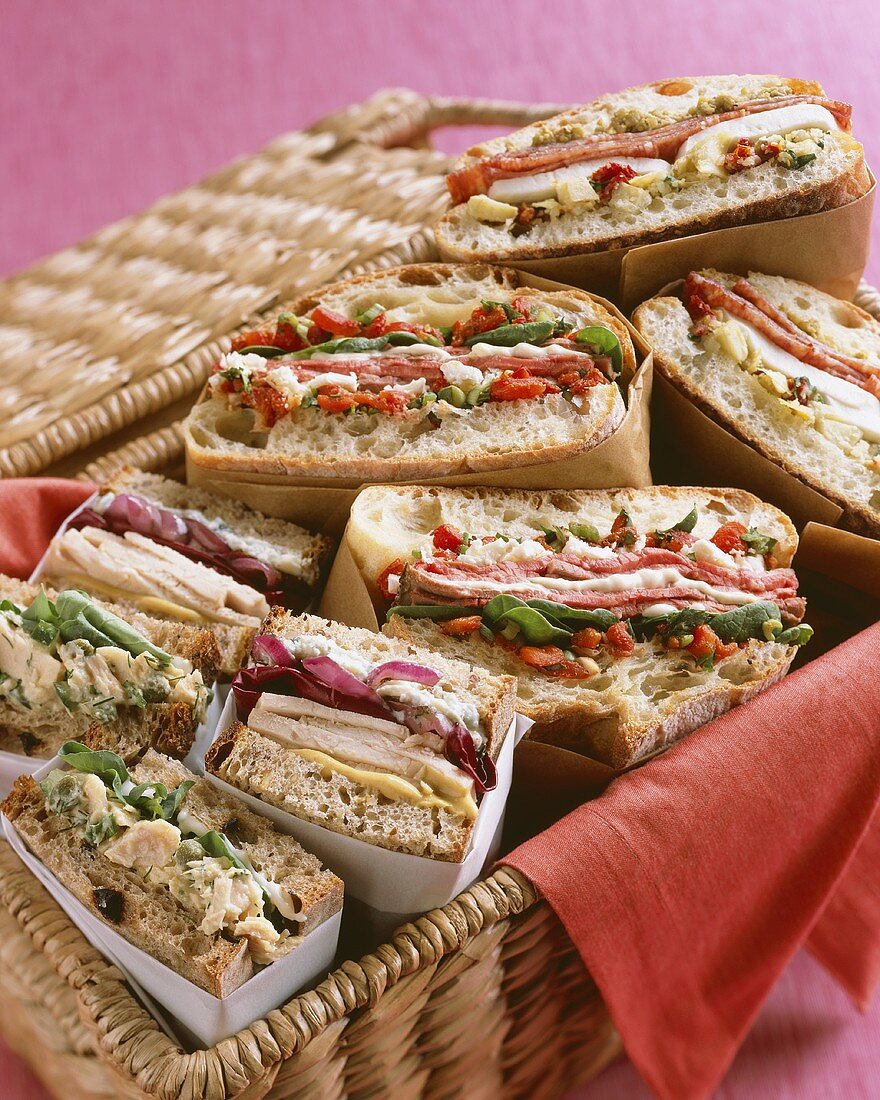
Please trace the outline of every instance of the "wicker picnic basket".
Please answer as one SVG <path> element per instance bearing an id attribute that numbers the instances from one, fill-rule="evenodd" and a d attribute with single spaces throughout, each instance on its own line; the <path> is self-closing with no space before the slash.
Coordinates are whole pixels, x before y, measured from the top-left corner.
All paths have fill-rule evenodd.
<path id="1" fill-rule="evenodd" d="M 99 480 L 124 463 L 165 472 L 180 471 L 183 446 L 174 420 L 186 410 L 232 331 L 256 324 L 282 300 L 346 273 L 436 258 L 429 226 L 446 201 L 442 177 L 449 160 L 427 144 L 430 132 L 441 125 L 521 125 L 559 110 L 559 106 L 431 99 L 394 89 L 323 120 L 307 131 L 293 133 L 187 189 L 0 284 L 0 395 L 5 413 L 0 433 L 0 477 L 62 472 Z M 164 1035 L 131 993 L 121 973 L 93 948 L 5 845 L 0 845 L 0 1037 L 27 1060 L 52 1093 L 67 1100 L 326 1098 L 553 1098 L 597 1073 L 621 1053 L 621 1043 L 595 985 L 550 907 L 517 871 L 503 867 L 444 907 L 422 916 L 362 959 L 347 961 L 325 981 L 214 1048 L 187 1053 Z M 880 317 L 880 296 L 864 283 L 857 301 Z"/>
<path id="2" fill-rule="evenodd" d="M 173 421 L 186 409 L 233 330 L 256 323 L 280 301 L 342 274 L 436 257 L 429 225 L 443 207 L 446 157 L 426 144 L 438 125 L 522 125 L 559 108 L 423 98 L 407 91 L 390 91 L 280 139 L 248 158 L 0 284 L 0 373 L 5 414 L 0 431 L 0 475 L 19 476 L 48 472 L 100 477 L 125 462 L 151 470 L 174 471 L 182 446 Z M 504 867 L 445 906 L 404 927 L 372 954 L 345 963 L 320 984 L 215 1048 L 187 1053 L 165 1036 L 131 993 L 120 972 L 93 948 L 5 845 L 0 845 L 0 1034 L 58 1097 L 109 1100 L 143 1098 L 283 1098 L 558 1097 L 573 1083 L 593 1075 L 620 1053 L 620 1043 L 604 1005 L 564 930 L 528 880 Z"/>

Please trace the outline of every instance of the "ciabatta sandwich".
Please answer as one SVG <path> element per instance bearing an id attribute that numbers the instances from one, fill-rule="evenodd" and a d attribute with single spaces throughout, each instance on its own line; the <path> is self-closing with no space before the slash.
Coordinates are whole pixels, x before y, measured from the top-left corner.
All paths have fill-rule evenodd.
<path id="1" fill-rule="evenodd" d="M 634 321 L 654 348 L 658 369 L 709 416 L 778 465 L 843 508 L 846 526 L 878 537 L 880 527 L 880 323 L 859 308 L 791 279 L 749 272 L 748 278 L 708 270 L 689 274 L 678 295 L 653 298 L 636 309 Z"/>
<path id="2" fill-rule="evenodd" d="M 811 630 L 800 623 L 805 609 L 790 562 L 798 541 L 788 517 L 743 491 L 686 487 L 560 492 L 372 487 L 355 500 L 348 529 L 348 543 L 380 606 L 393 599 L 384 630 L 392 636 L 519 679 L 519 711 L 536 722 L 528 736 L 578 750 L 617 768 L 629 766 L 780 679 Z"/>
<path id="3" fill-rule="evenodd" d="M 329 540 L 285 521 L 266 517 L 238 503 L 158 476 L 127 468 L 102 487 L 94 504 L 82 511 L 52 541 L 41 574 L 53 583 L 79 588 L 122 605 L 165 619 L 208 626 L 220 645 L 222 671 L 231 676 L 241 665 L 258 625 L 275 603 L 300 611 L 308 601 L 330 547 Z"/>
<path id="4" fill-rule="evenodd" d="M 113 607 L 72 589 L 59 592 L 0 575 L 0 749 L 48 759 L 68 739 L 83 739 L 112 748 L 131 760 L 152 745 L 172 755 L 184 757 L 191 747 L 197 727 L 204 719 L 220 655 L 211 632 L 191 626 L 160 621 L 137 612 L 122 619 Z"/>
<path id="5" fill-rule="evenodd" d="M 744 223 L 789 217 L 841 206 L 864 194 L 871 187 L 861 145 L 850 135 L 850 106 L 826 98 L 820 84 L 771 75 L 680 78 L 627 89 L 468 150 L 446 179 L 454 206 L 436 225 L 437 242 L 443 258 L 497 262 L 618 249 Z"/>
<path id="6" fill-rule="evenodd" d="M 200 468 L 362 481 L 412 479 L 546 462 L 582 454 L 606 438 L 621 422 L 625 408 L 616 380 L 628 381 L 635 368 L 635 353 L 628 331 L 618 319 L 579 290 L 543 291 L 523 285 L 517 272 L 483 266 L 462 267 L 432 264 L 405 267 L 349 279 L 300 300 L 269 329 L 240 335 L 217 364 L 204 396 L 183 425 L 188 455 Z"/>
<path id="7" fill-rule="evenodd" d="M 302 938 L 342 907 L 343 883 L 292 838 L 278 833 L 271 823 L 186 770 L 181 764 L 151 750 L 130 773 L 119 756 L 69 741 L 60 753 L 70 769 L 53 769 L 42 781 L 20 776 L 1 809 L 35 855 L 87 909 L 135 945 L 213 995 L 223 998 L 241 986 L 256 970 L 299 948 Z"/>
<path id="8" fill-rule="evenodd" d="M 495 763 L 514 716 L 515 682 L 509 677 L 474 672 L 468 665 L 400 641 L 306 615 L 296 617 L 276 609 L 253 644 L 255 664 L 243 670 L 233 685 L 241 719 L 220 735 L 206 755 L 206 769 L 236 787 L 305 820 L 380 847 L 451 862 L 461 861 L 466 855 L 483 793 L 496 785 Z"/>

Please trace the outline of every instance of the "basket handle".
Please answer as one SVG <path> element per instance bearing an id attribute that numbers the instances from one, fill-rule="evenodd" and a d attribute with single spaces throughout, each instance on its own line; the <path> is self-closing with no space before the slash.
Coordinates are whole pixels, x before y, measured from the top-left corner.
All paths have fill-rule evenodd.
<path id="1" fill-rule="evenodd" d="M 431 134 L 435 129 L 446 126 L 502 126 L 518 128 L 551 116 L 567 109 L 570 105 L 549 103 L 533 104 L 491 99 L 472 99 L 452 97 L 424 97 L 408 90 L 393 89 L 380 93 L 364 105 L 364 113 L 374 117 L 360 117 L 356 133 L 350 128 L 347 136 L 385 148 L 406 146 L 425 147 Z"/>

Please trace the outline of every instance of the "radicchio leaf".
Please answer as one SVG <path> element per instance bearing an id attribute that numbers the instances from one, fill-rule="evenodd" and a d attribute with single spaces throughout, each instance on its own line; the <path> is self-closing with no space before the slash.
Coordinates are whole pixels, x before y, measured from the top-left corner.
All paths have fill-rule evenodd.
<path id="1" fill-rule="evenodd" d="M 494 761 L 487 751 L 478 752 L 473 736 L 460 722 L 455 724 L 446 739 L 446 755 L 449 760 L 473 779 L 478 791 L 485 792 L 495 789 L 497 783 L 497 773 Z"/>

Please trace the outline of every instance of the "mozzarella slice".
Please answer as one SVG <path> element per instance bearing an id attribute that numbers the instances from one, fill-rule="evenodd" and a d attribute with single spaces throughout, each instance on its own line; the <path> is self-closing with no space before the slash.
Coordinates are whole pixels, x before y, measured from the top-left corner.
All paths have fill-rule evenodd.
<path id="1" fill-rule="evenodd" d="M 578 179 L 588 179 L 599 169 L 612 163 L 633 168 L 639 174 L 660 171 L 667 172 L 670 166 L 665 160 L 646 158 L 606 157 L 568 166 L 557 170 L 495 181 L 491 186 L 488 193 L 491 199 L 514 204 L 529 203 L 555 198 L 557 194 L 557 186 L 560 182 Z"/>

